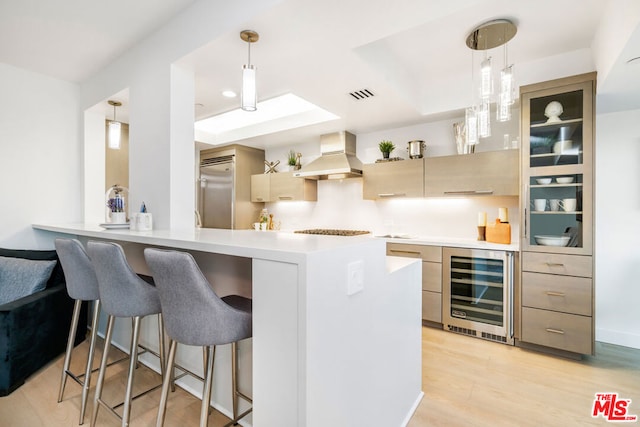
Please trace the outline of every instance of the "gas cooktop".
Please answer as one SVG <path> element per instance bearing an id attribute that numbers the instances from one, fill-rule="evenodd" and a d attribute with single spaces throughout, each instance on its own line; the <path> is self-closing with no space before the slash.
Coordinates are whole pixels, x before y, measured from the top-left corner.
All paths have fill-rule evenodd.
<path id="1" fill-rule="evenodd" d="M 330 229 L 309 229 L 305 230 L 296 230 L 295 233 L 310 234 L 320 235 L 343 236 L 351 236 L 367 234 L 369 233 L 369 231 L 359 230 Z"/>

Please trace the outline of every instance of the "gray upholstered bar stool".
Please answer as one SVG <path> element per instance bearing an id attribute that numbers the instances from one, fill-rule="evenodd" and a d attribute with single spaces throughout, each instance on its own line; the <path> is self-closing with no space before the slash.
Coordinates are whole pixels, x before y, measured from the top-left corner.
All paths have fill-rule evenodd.
<path id="1" fill-rule="evenodd" d="M 93 427 L 97 418 L 98 410 L 101 405 L 108 409 L 111 414 L 121 419 L 123 427 L 129 424 L 132 400 L 146 393 L 159 387 L 159 385 L 132 398 L 132 390 L 135 370 L 138 360 L 138 350 L 140 326 L 141 319 L 148 315 L 158 314 L 159 343 L 159 353 L 161 373 L 165 373 L 164 348 L 164 332 L 160 301 L 157 289 L 138 276 L 131 268 L 126 259 L 122 247 L 116 243 L 89 241 L 87 245 L 88 252 L 96 274 L 102 308 L 108 317 L 105 339 L 105 348 L 101 362 L 95 394 L 91 423 Z M 129 371 L 126 388 L 123 412 L 121 417 L 106 403 L 101 399 L 107 363 L 108 351 L 112 336 L 115 317 L 128 317 L 133 318 L 133 327 L 131 339 Z"/>
<path id="2" fill-rule="evenodd" d="M 201 409 L 200 426 L 207 426 L 212 386 L 215 346 L 232 343 L 232 353 L 233 420 L 226 425 L 234 424 L 249 413 L 251 408 L 238 416 L 237 411 L 238 396 L 250 402 L 252 400 L 237 390 L 237 342 L 252 336 L 252 321 L 251 300 L 237 295 L 232 295 L 219 298 L 199 268 L 191 254 L 184 252 L 146 248 L 144 254 L 159 292 L 167 334 L 170 339 L 170 345 L 167 362 L 167 373 L 173 369 L 177 343 L 206 348 L 204 371 L 203 397 Z M 171 380 L 170 376 L 165 376 L 156 427 L 163 427 L 166 409 L 167 397 Z"/>
<path id="3" fill-rule="evenodd" d="M 68 294 L 75 302 L 73 314 L 63 366 L 58 398 L 58 402 L 62 401 L 67 378 L 70 377 L 82 386 L 81 407 L 80 411 L 79 424 L 83 425 L 91 377 L 100 308 L 98 285 L 94 270 L 90 260 L 81 243 L 75 239 L 55 239 L 55 247 L 64 272 Z M 93 301 L 93 315 L 91 336 L 86 366 L 84 374 L 76 376 L 69 369 L 80 312 L 83 301 Z"/>

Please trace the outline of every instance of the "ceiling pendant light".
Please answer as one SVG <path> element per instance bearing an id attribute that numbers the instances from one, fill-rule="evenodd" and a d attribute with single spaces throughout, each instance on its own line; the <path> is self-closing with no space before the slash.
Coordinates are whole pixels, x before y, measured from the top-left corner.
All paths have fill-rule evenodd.
<path id="1" fill-rule="evenodd" d="M 481 99 L 489 98 L 493 92 L 493 83 L 492 74 L 491 57 L 487 57 L 485 52 L 485 59 L 482 61 L 480 69 L 480 95 Z"/>
<path id="2" fill-rule="evenodd" d="M 257 107 L 256 75 L 256 70 L 255 66 L 251 65 L 250 48 L 251 44 L 256 42 L 259 40 L 259 36 L 257 32 L 250 30 L 244 30 L 239 34 L 242 40 L 248 43 L 248 63 L 243 66 L 241 101 L 241 109 L 245 111 L 256 111 Z"/>
<path id="3" fill-rule="evenodd" d="M 479 87 L 475 91 L 473 80 L 473 52 L 472 56 L 472 106 L 466 110 L 465 121 L 467 137 L 467 145 L 474 145 L 478 143 L 478 138 L 485 138 L 491 136 L 491 123 L 490 106 L 494 92 L 493 87 L 493 74 L 490 57 L 486 51 L 499 46 L 505 46 L 505 63 L 500 75 L 499 91 L 496 102 L 496 117 L 498 121 L 508 121 L 511 117 L 511 106 L 515 101 L 515 87 L 513 79 L 513 67 L 507 63 L 506 48 L 506 43 L 515 36 L 517 29 L 514 23 L 505 19 L 497 19 L 480 25 L 469 34 L 466 40 L 466 45 L 473 50 L 485 50 L 484 58 L 480 65 L 480 72 Z"/>
<path id="4" fill-rule="evenodd" d="M 114 108 L 113 120 L 108 122 L 108 147 L 112 149 L 120 149 L 121 145 L 121 123 L 116 120 L 116 107 L 122 106 L 122 103 L 117 101 L 109 100 L 108 103 L 110 105 Z"/>

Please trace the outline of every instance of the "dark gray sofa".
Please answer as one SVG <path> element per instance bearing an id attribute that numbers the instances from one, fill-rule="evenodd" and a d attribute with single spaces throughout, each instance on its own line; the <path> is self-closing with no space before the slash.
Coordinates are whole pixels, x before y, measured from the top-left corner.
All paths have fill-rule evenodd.
<path id="1" fill-rule="evenodd" d="M 61 265 L 58 261 L 44 290 L 8 303 L 0 305 L 0 396 L 6 396 L 23 384 L 28 377 L 60 354 L 65 350 L 73 309 L 74 301 L 67 295 L 64 275 Z M 55 250 L 41 251 L 4 249 L 0 248 L 0 256 L 36 260 L 59 260 Z M 81 313 L 75 341 L 76 345 L 85 339 L 87 327 L 87 308 L 85 302 Z"/>

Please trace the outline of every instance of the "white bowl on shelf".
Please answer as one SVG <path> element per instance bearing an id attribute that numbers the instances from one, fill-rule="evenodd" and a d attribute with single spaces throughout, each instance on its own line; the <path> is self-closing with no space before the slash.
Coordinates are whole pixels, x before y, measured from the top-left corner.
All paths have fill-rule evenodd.
<path id="1" fill-rule="evenodd" d="M 553 147 L 553 152 L 557 154 L 567 153 L 567 152 L 573 148 L 572 140 L 560 140 L 555 143 Z"/>
<path id="2" fill-rule="evenodd" d="M 537 178 L 536 181 L 538 184 L 543 185 L 550 184 L 552 179 L 553 178 Z"/>
<path id="3" fill-rule="evenodd" d="M 568 184 L 573 182 L 574 181 L 574 177 L 556 177 L 556 182 L 560 184 Z"/>
<path id="4" fill-rule="evenodd" d="M 534 238 L 537 244 L 545 246 L 566 246 L 569 242 L 571 236 L 567 236 L 561 235 L 563 236 L 545 235 L 535 235 Z"/>

